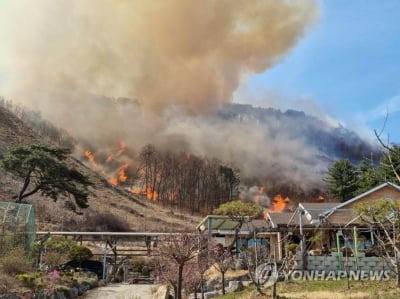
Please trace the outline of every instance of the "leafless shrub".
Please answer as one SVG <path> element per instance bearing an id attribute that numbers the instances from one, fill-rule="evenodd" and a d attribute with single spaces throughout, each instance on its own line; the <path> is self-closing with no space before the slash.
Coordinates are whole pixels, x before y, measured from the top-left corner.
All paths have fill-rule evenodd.
<path id="1" fill-rule="evenodd" d="M 54 269 L 57 266 L 67 262 L 68 260 L 68 259 L 66 254 L 59 253 L 61 252 L 50 251 L 45 254 L 43 258 L 43 263 L 47 265 L 50 269 Z"/>
<path id="2" fill-rule="evenodd" d="M 26 273 L 32 271 L 32 265 L 28 262 L 26 258 L 24 249 L 20 248 L 15 248 L 9 251 L 0 258 L 0 263 L 1 263 L 3 267 L 3 271 L 7 274 L 13 275 L 18 274 Z"/>
<path id="3" fill-rule="evenodd" d="M 9 275 L 0 271 L 0 294 L 5 294 L 11 290 L 11 289 L 19 286 L 20 284 L 20 282 L 16 279 L 14 275 Z"/>

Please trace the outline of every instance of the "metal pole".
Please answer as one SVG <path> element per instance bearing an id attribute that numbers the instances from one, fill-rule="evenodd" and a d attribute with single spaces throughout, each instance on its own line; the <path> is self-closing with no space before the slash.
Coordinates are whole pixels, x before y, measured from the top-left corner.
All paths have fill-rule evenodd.
<path id="1" fill-rule="evenodd" d="M 210 244 L 212 237 L 212 219 L 210 216 L 208 219 L 208 241 Z"/>
<path id="2" fill-rule="evenodd" d="M 301 247 L 302 265 L 302 269 L 303 271 L 307 269 L 307 257 L 305 240 L 305 236 L 303 230 L 303 223 L 302 218 L 304 211 L 303 209 L 299 209 L 299 224 L 301 239 Z"/>
<path id="3" fill-rule="evenodd" d="M 258 260 L 257 249 L 257 242 L 256 229 L 254 229 L 254 233 L 255 249 L 255 264 L 256 268 L 258 267 L 258 263 L 257 258 Z"/>
<path id="4" fill-rule="evenodd" d="M 356 270 L 359 270 L 359 264 L 358 247 L 358 235 L 356 226 L 354 226 L 353 229 L 353 235 L 354 253 L 356 265 Z"/>
<path id="5" fill-rule="evenodd" d="M 102 277 L 103 281 L 105 281 L 106 273 L 106 264 L 107 248 L 107 241 L 105 244 L 105 247 L 103 255 L 103 273 Z"/>

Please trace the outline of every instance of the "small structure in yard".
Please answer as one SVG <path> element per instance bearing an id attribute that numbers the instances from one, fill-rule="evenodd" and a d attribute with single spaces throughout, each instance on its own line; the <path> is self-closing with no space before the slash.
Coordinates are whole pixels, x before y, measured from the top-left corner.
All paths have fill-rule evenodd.
<path id="1" fill-rule="evenodd" d="M 30 256 L 32 252 L 34 244 L 36 232 L 35 225 L 35 210 L 33 205 L 8 202 L 0 202 L 0 255 L 13 248 L 17 247 L 21 247 L 25 249 L 28 256 Z"/>

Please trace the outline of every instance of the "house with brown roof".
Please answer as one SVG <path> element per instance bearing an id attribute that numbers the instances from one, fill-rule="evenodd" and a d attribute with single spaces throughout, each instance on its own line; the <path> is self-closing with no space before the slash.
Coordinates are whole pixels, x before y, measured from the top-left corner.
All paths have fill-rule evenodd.
<path id="1" fill-rule="evenodd" d="M 350 248 L 353 250 L 367 250 L 371 248 L 375 245 L 374 235 L 370 227 L 360 221 L 360 215 L 354 214 L 354 209 L 357 204 L 372 202 L 380 199 L 395 200 L 400 200 L 400 187 L 390 182 L 386 182 L 359 195 L 343 203 L 326 203 L 322 202 L 312 203 L 308 202 L 299 204 L 291 219 L 288 223 L 288 227 L 292 228 L 293 234 L 300 235 L 300 224 L 305 235 L 306 235 L 307 245 L 307 249 L 316 252 L 325 244 L 334 250 L 337 248 Z M 317 239 L 315 236 L 318 231 L 319 235 Z"/>
<path id="2" fill-rule="evenodd" d="M 288 251 L 288 244 L 300 244 L 304 235 L 305 247 L 309 254 L 321 254 L 322 247 L 325 243 L 330 251 L 335 251 L 345 248 L 358 251 L 367 251 L 374 246 L 375 242 L 371 228 L 361 222 L 358 215 L 353 212 L 356 204 L 369 202 L 381 199 L 394 200 L 400 200 L 400 187 L 390 182 L 386 182 L 343 203 L 327 202 L 300 202 L 294 212 L 265 213 L 264 219 L 251 220 L 245 221 L 239 233 L 239 237 L 236 243 L 237 253 L 243 245 L 250 247 L 255 244 L 268 247 L 273 255 L 279 259 L 285 256 Z M 208 215 L 198 226 L 199 231 L 206 231 L 216 240 L 226 246 L 233 240 L 235 228 L 239 224 L 227 216 L 216 216 Z M 215 216 L 214 222 L 210 221 Z"/>

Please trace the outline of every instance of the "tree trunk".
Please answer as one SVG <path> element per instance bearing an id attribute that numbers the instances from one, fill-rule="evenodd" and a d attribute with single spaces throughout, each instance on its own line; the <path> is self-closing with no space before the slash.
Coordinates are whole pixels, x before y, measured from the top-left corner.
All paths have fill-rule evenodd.
<path id="1" fill-rule="evenodd" d="M 21 203 L 23 198 L 24 198 L 24 193 L 27 189 L 30 183 L 30 180 L 32 171 L 29 171 L 26 177 L 25 176 L 24 184 L 18 196 L 18 198 L 17 202 L 20 203 Z"/>
<path id="2" fill-rule="evenodd" d="M 178 277 L 177 288 L 176 299 L 181 299 L 182 297 L 182 288 L 183 272 L 183 264 L 179 264 L 178 269 Z"/>
<path id="3" fill-rule="evenodd" d="M 201 299 L 204 299 L 204 280 L 202 277 L 201 282 Z"/>
<path id="4" fill-rule="evenodd" d="M 397 271 L 396 275 L 397 281 L 396 287 L 399 288 L 400 288 L 400 259 L 398 258 L 396 258 L 396 263 L 397 268 L 396 271 L 397 269 L 396 273 Z"/>
<path id="5" fill-rule="evenodd" d="M 272 293 L 272 297 L 273 299 L 277 299 L 277 294 L 276 287 L 277 283 L 275 282 L 273 285 Z"/>
<path id="6" fill-rule="evenodd" d="M 225 272 L 221 272 L 222 278 L 222 294 L 225 295 Z"/>
<path id="7" fill-rule="evenodd" d="M 238 238 L 239 232 L 241 228 L 243 225 L 243 221 L 239 221 L 239 225 L 238 226 L 235 230 L 235 232 L 233 240 L 229 246 L 228 245 L 227 251 L 230 252 L 232 251 L 232 249 L 236 244 L 236 242 Z M 237 252 L 237 247 L 236 250 Z"/>

